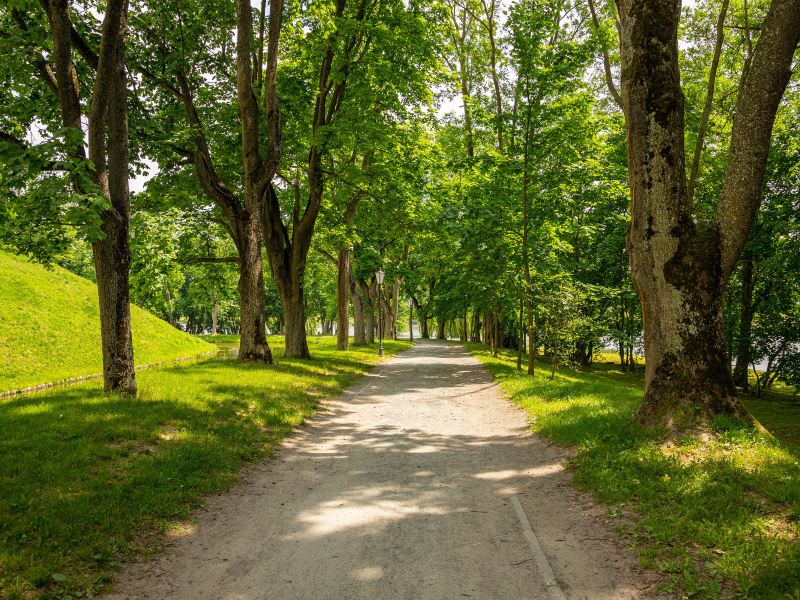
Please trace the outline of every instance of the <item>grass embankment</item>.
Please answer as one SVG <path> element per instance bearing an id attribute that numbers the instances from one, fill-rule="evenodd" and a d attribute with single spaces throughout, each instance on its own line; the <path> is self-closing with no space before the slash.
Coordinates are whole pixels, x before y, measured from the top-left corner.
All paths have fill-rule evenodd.
<path id="1" fill-rule="evenodd" d="M 98 300 L 96 285 L 59 267 L 49 269 L 20 257 L 0 252 L 0 392 L 77 377 L 102 373 Z M 202 354 L 214 349 L 208 343 L 180 331 L 139 307 L 131 306 L 135 364 L 147 364 Z"/>
<path id="2" fill-rule="evenodd" d="M 241 463 L 268 455 L 288 433 L 313 411 L 319 399 L 337 394 L 378 360 L 374 346 L 337 353 L 333 337 L 309 339 L 313 361 L 280 359 L 278 366 L 242 364 L 234 360 L 208 360 L 144 370 L 138 375 L 139 395 L 135 400 L 104 394 L 98 382 L 0 400 L 0 598 L 42 598 L 89 597 L 105 586 L 118 561 L 144 549 L 137 546 L 146 534 L 168 532 L 182 524 L 205 493 L 224 489 L 233 482 Z M 410 345 L 405 342 L 384 341 L 388 356 Z M 276 356 L 282 355 L 282 338 L 272 337 L 268 340 Z"/>
<path id="3" fill-rule="evenodd" d="M 672 589 L 688 597 L 725 597 L 736 594 L 753 598 L 800 598 L 800 446 L 800 406 L 789 399 L 782 402 L 746 399 L 747 406 L 775 436 L 723 418 L 714 424 L 717 435 L 708 443 L 683 438 L 667 445 L 662 435 L 643 429 L 632 417 L 642 398 L 643 375 L 624 373 L 612 365 L 599 365 L 589 370 L 558 369 L 552 382 L 548 365 L 542 362 L 535 378 L 515 371 L 516 356 L 508 352 L 494 359 L 482 346 L 471 344 L 469 350 L 487 366 L 508 396 L 531 414 L 532 430 L 560 444 L 575 448 L 570 464 L 577 485 L 593 492 L 598 500 L 609 505 L 609 514 L 618 519 L 620 528 L 630 535 L 646 566 L 666 571 L 672 579 Z"/>

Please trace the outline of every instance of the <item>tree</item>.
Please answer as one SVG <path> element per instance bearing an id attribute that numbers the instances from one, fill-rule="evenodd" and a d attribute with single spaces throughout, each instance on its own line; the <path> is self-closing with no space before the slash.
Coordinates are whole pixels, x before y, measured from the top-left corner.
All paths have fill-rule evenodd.
<path id="1" fill-rule="evenodd" d="M 251 50 L 254 45 L 252 22 L 254 15 L 248 3 L 236 2 L 235 22 L 231 22 L 229 2 L 203 4 L 203 8 L 174 11 L 154 2 L 150 10 L 139 12 L 133 22 L 138 44 L 132 67 L 153 94 L 153 99 L 141 100 L 147 120 L 142 135 L 150 140 L 148 151 L 157 158 L 163 170 L 174 170 L 176 164 L 192 166 L 201 189 L 216 205 L 236 248 L 239 271 L 238 287 L 240 307 L 240 360 L 254 360 L 271 363 L 273 359 L 265 335 L 262 257 L 264 199 L 280 160 L 280 129 L 276 90 L 277 56 L 283 9 L 282 0 L 270 4 L 269 26 L 266 33 L 267 59 L 263 72 L 254 77 Z M 238 108 L 238 119 L 229 112 L 224 119 L 203 118 L 205 108 L 218 108 L 217 98 L 230 90 L 219 84 L 226 79 L 231 58 L 228 52 L 230 26 L 236 26 L 235 62 L 236 66 L 235 95 L 229 96 L 229 102 Z M 239 123 L 241 138 L 239 152 L 232 148 L 229 124 Z M 175 128 L 156 128 L 152 126 L 153 112 Z M 254 80 L 259 87 L 259 94 L 264 104 L 265 125 L 260 121 L 260 102 L 254 91 Z M 259 129 L 263 124 L 269 140 L 264 151 L 260 146 Z M 204 77 L 205 68 L 220 79 Z M 215 21 L 209 24 L 208 15 L 214 15 Z M 239 158 L 237 166 L 230 157 Z"/>
<path id="2" fill-rule="evenodd" d="M 646 368 L 645 400 L 637 415 L 644 423 L 672 425 L 683 418 L 706 420 L 719 413 L 747 414 L 735 394 L 723 331 L 723 293 L 750 231 L 759 205 L 773 122 L 778 106 L 791 74 L 791 62 L 800 37 L 800 2 L 796 0 L 774 0 L 762 25 L 749 68 L 744 74 L 734 118 L 727 171 L 713 220 L 696 223 L 686 184 L 684 137 L 684 100 L 681 88 L 677 37 L 681 6 L 670 0 L 617 0 L 621 21 L 622 96 L 628 135 L 629 176 L 633 206 L 628 242 L 632 273 L 643 306 Z"/>
<path id="3" fill-rule="evenodd" d="M 106 390 L 132 395 L 136 394 L 136 385 L 131 330 L 128 281 L 131 257 L 128 238 L 130 222 L 128 103 L 128 76 L 126 66 L 126 45 L 128 4 L 126 0 L 110 0 L 105 7 L 99 38 L 99 48 L 96 52 L 76 28 L 69 0 L 46 0 L 40 4 L 46 15 L 47 56 L 43 51 L 44 40 L 37 37 L 39 14 L 14 7 L 8 11 L 24 44 L 24 52 L 32 69 L 55 96 L 60 117 L 60 143 L 56 143 L 54 160 L 36 160 L 36 150 L 8 131 L 0 135 L 0 140 L 18 151 L 38 169 L 66 174 L 66 178 L 45 176 L 43 182 L 36 173 L 22 185 L 22 196 L 32 193 L 44 182 L 45 195 L 62 198 L 65 204 L 76 201 L 78 206 L 72 210 L 87 226 L 86 233 L 92 244 L 100 311 L 104 385 Z M 42 114 L 42 121 L 55 128 L 55 122 L 49 122 L 46 105 L 16 122 L 18 127 L 30 127 L 37 113 Z M 57 221 L 65 214 L 59 206 L 52 215 Z M 88 97 L 82 95 L 82 87 L 92 90 Z M 59 186 L 68 181 L 71 185 L 71 191 Z M 83 65 L 76 65 L 76 53 L 83 60 Z M 50 197 L 48 207 L 57 203 Z"/>

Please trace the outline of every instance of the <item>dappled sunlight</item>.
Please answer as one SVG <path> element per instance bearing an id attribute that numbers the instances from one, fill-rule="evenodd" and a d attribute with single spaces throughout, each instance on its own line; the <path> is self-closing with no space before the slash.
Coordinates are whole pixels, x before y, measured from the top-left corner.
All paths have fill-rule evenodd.
<path id="1" fill-rule="evenodd" d="M 12 415 L 18 415 L 22 416 L 29 415 L 37 415 L 47 413 L 53 411 L 55 407 L 52 403 L 41 403 L 39 404 L 28 404 L 10 408 L 8 413 Z"/>
<path id="2" fill-rule="evenodd" d="M 371 581 L 376 581 L 382 579 L 384 576 L 384 569 L 379 566 L 365 566 L 351 571 L 351 577 L 356 580 L 364 582 Z"/>
<path id="3" fill-rule="evenodd" d="M 189 537 L 195 533 L 197 529 L 197 525 L 193 523 L 183 522 L 170 524 L 166 530 L 165 535 L 171 539 L 177 539 Z"/>
<path id="4" fill-rule="evenodd" d="M 633 525 L 633 534 L 650 562 L 688 579 L 721 577 L 758 581 L 767 590 L 778 580 L 790 587 L 800 581 L 800 545 L 796 542 L 800 536 L 800 468 L 796 450 L 744 423 L 721 421 L 706 441 L 692 438 L 673 440 L 666 444 L 659 431 L 644 430 L 632 417 L 642 398 L 642 374 L 623 373 L 602 364 L 591 370 L 560 368 L 552 382 L 543 377 L 532 378 L 516 370 L 513 355 L 492 358 L 486 350 L 476 345 L 471 350 L 484 361 L 513 400 L 530 413 L 532 429 L 555 441 L 575 447 L 577 454 L 573 461 L 576 482 L 592 490 L 600 500 L 617 506 L 627 504 L 645 515 L 643 521 Z M 487 474 L 502 482 L 503 470 Z"/>
<path id="5" fill-rule="evenodd" d="M 295 519 L 302 529 L 286 535 L 285 539 L 295 541 L 334 535 L 355 529 L 358 535 L 376 535 L 376 529 L 384 528 L 391 522 L 426 515 L 444 515 L 449 513 L 467 511 L 466 507 L 444 507 L 443 491 L 426 491 L 410 496 L 399 488 L 385 487 L 368 487 L 361 489 L 354 489 L 330 502 L 322 503 L 311 510 L 298 512 Z"/>
<path id="6" fill-rule="evenodd" d="M 149 369 L 136 374 L 140 392 L 135 400 L 120 395 L 104 394 L 100 380 L 0 400 L 0 512 L 5 518 L 0 538 L 0 563 L 12 573 L 44 562 L 57 564 L 67 547 L 79 580 L 92 581 L 97 574 L 109 571 L 109 557 L 123 555 L 134 536 L 144 532 L 163 531 L 169 540 L 194 538 L 197 528 L 185 521 L 186 513 L 203 495 L 229 486 L 242 461 L 258 459 L 273 450 L 284 436 L 311 414 L 320 396 L 337 395 L 377 358 L 365 352 L 327 352 L 313 361 L 271 367 L 225 359 L 207 359 Z M 333 339 L 315 343 L 314 348 L 331 347 Z M 399 342 L 386 350 L 392 352 L 405 346 Z"/>
<path id="7" fill-rule="evenodd" d="M 495 481 L 501 481 L 513 478 L 522 477 L 538 477 L 552 475 L 564 470 L 564 466 L 562 462 L 556 462 L 531 468 L 524 470 L 509 470 L 485 472 L 474 475 L 476 479 Z"/>

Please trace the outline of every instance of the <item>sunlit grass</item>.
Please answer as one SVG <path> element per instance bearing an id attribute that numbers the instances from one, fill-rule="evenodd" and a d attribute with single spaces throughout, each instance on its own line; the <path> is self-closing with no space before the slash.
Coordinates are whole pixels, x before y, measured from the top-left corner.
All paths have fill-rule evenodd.
<path id="1" fill-rule="evenodd" d="M 101 373 L 102 365 L 98 300 L 96 285 L 57 266 L 50 270 L 23 258 L 0 251 L 0 392 Z M 174 328 L 162 320 L 134 305 L 131 311 L 135 364 L 143 365 L 203 354 L 214 349 L 206 343 Z"/>
<path id="2" fill-rule="evenodd" d="M 688 596 L 717 597 L 735 593 L 754 598 L 800 598 L 800 450 L 797 446 L 800 406 L 747 399 L 748 406 L 776 437 L 729 419 L 718 419 L 714 441 L 704 442 L 688 438 L 665 444 L 663 435 L 643 429 L 632 417 L 642 398 L 642 374 L 623 373 L 617 366 L 601 365 L 589 370 L 559 369 L 551 381 L 547 364 L 532 378 L 515 370 L 516 356 L 509 353 L 494 359 L 481 345 L 470 345 L 470 351 L 486 364 L 509 397 L 530 413 L 533 430 L 552 440 L 576 449 L 571 464 L 576 484 L 593 492 L 631 537 L 645 565 L 665 571 L 672 580 L 671 588 Z M 790 436 L 782 433 L 794 427 Z"/>
<path id="3" fill-rule="evenodd" d="M 283 360 L 271 367 L 228 360 L 206 360 L 184 365 L 150 369 L 139 373 L 139 396 L 136 400 L 102 393 L 99 382 L 0 400 L 0 598 L 20 598 L 32 594 L 54 599 L 101 590 L 119 560 L 132 554 L 147 532 L 164 532 L 180 528 L 204 494 L 223 489 L 234 481 L 240 464 L 269 455 L 291 429 L 302 423 L 322 398 L 337 394 L 378 360 L 374 347 L 335 352 L 335 338 L 309 338 L 313 361 Z M 389 355 L 409 346 L 406 342 L 385 341 L 384 346 Z M 282 353 L 282 338 L 269 338 L 277 357 Z"/>

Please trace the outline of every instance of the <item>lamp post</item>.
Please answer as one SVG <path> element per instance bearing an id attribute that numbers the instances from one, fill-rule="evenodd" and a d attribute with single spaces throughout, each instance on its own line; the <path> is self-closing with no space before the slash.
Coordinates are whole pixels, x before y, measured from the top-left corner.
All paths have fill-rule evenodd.
<path id="1" fill-rule="evenodd" d="M 414 303 L 413 298 L 409 298 L 409 329 L 410 341 L 412 342 L 414 341 L 413 334 L 413 307 Z"/>
<path id="2" fill-rule="evenodd" d="M 378 327 L 379 331 L 379 347 L 378 352 L 379 356 L 384 356 L 384 351 L 382 343 L 383 327 L 382 312 L 382 290 L 385 274 L 381 267 L 375 274 L 378 287 L 378 315 L 379 323 Z"/>

